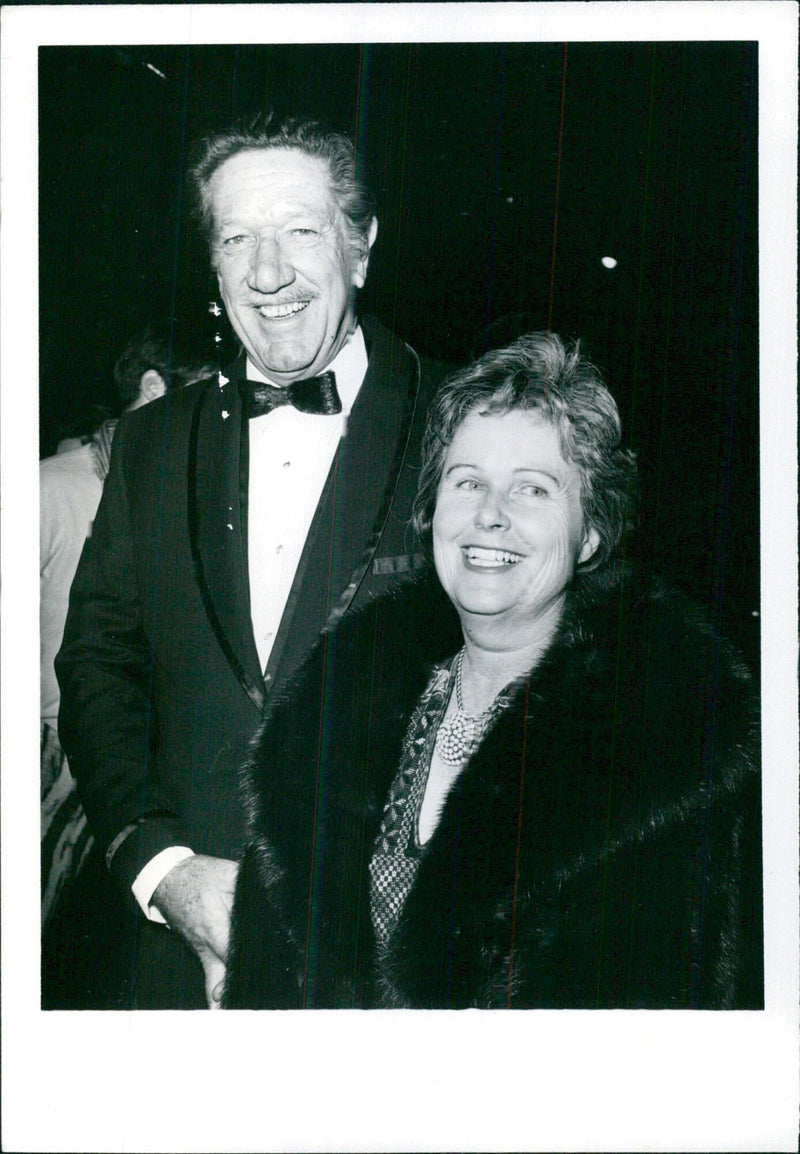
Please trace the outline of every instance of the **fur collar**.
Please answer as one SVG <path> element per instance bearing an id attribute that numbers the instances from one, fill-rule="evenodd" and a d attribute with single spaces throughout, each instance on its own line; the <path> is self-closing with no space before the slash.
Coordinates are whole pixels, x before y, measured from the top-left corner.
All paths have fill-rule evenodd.
<path id="1" fill-rule="evenodd" d="M 236 898 L 229 1005 L 281 1004 L 275 989 L 254 991 L 253 939 L 270 941 L 264 971 L 293 970 L 305 1005 L 490 1006 L 663 1006 L 739 1004 L 756 989 L 757 977 L 742 994 L 742 959 L 751 978 L 758 971 L 757 918 L 743 925 L 743 878 L 759 878 L 758 776 L 755 767 L 756 708 L 749 674 L 696 607 L 661 585 L 642 585 L 619 576 L 575 582 L 556 640 L 474 754 L 446 802 L 388 953 L 377 959 L 369 917 L 367 863 L 412 711 L 435 663 L 449 658 L 462 644 L 458 620 L 434 577 L 420 577 L 350 617 L 324 637 L 299 676 L 275 695 L 245 771 L 252 836 Z M 267 908 L 272 929 L 258 935 Z M 288 953 L 276 964 L 276 940 Z"/>

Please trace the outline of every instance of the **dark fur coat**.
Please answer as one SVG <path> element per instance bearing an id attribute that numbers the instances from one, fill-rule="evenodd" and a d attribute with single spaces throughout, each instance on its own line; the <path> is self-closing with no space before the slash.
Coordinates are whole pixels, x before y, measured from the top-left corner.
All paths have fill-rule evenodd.
<path id="1" fill-rule="evenodd" d="M 691 603 L 660 587 L 637 588 L 631 580 L 583 578 L 572 591 L 557 639 L 476 751 L 449 795 L 379 974 L 370 917 L 368 863 L 409 720 L 434 663 L 450 658 L 461 646 L 460 623 L 434 577 L 424 577 L 346 619 L 322 640 L 295 681 L 273 700 L 244 772 L 251 831 L 236 893 L 225 1004 L 230 1008 L 356 1007 L 755 1008 L 762 1004 L 761 859 L 756 695 L 749 674 Z"/>

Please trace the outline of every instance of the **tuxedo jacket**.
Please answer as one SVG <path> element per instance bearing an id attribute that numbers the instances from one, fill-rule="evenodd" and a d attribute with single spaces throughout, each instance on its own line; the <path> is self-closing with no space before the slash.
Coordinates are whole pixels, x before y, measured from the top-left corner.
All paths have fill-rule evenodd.
<path id="1" fill-rule="evenodd" d="M 241 850 L 244 824 L 237 770 L 273 685 L 301 661 L 325 625 L 407 575 L 418 562 L 409 521 L 417 477 L 419 446 L 427 402 L 443 370 L 420 360 L 411 348 L 368 319 L 363 323 L 368 352 L 368 370 L 331 469 L 310 530 L 265 677 L 260 667 L 251 625 L 247 556 L 248 424 L 237 386 L 244 358 L 225 372 L 227 384 L 215 378 L 172 393 L 120 420 L 103 498 L 76 575 L 57 671 L 61 687 L 60 734 L 90 822 L 102 849 L 112 848 L 121 831 L 133 827 L 111 860 L 125 891 L 150 857 L 169 845 L 186 844 L 198 852 L 235 859 Z"/>
<path id="2" fill-rule="evenodd" d="M 752 1008 L 762 1005 L 761 862 L 757 699 L 749 673 L 694 605 L 658 585 L 590 577 L 577 581 L 555 640 L 475 751 L 448 796 L 387 950 L 379 960 L 370 915 L 368 864 L 412 713 L 436 663 L 451 659 L 462 643 L 458 619 L 435 578 L 417 579 L 345 620 L 319 643 L 299 676 L 274 696 L 246 767 L 251 831 L 236 891 L 225 1004 L 230 1008 Z M 330 689 L 323 703 L 314 690 L 322 679 Z"/>

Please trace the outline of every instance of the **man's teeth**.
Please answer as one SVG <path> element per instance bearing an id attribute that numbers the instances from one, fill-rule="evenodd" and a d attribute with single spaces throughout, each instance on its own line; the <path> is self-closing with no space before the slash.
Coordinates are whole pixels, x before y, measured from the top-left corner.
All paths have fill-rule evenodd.
<path id="1" fill-rule="evenodd" d="M 521 555 L 507 551 L 474 547 L 469 547 L 466 551 L 467 558 L 472 564 L 489 567 L 517 563 L 522 559 Z"/>
<path id="2" fill-rule="evenodd" d="M 284 304 L 266 305 L 260 306 L 258 309 L 261 315 L 267 319 L 277 319 L 286 317 L 303 310 L 307 305 L 308 301 L 297 301 Z"/>

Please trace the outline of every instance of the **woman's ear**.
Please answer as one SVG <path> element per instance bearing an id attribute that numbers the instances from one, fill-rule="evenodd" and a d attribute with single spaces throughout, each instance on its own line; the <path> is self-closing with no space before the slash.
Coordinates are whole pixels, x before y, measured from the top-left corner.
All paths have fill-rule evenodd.
<path id="1" fill-rule="evenodd" d="M 586 533 L 577 560 L 580 565 L 589 560 L 598 549 L 600 542 L 600 537 L 598 532 L 594 527 L 590 527 Z"/>

